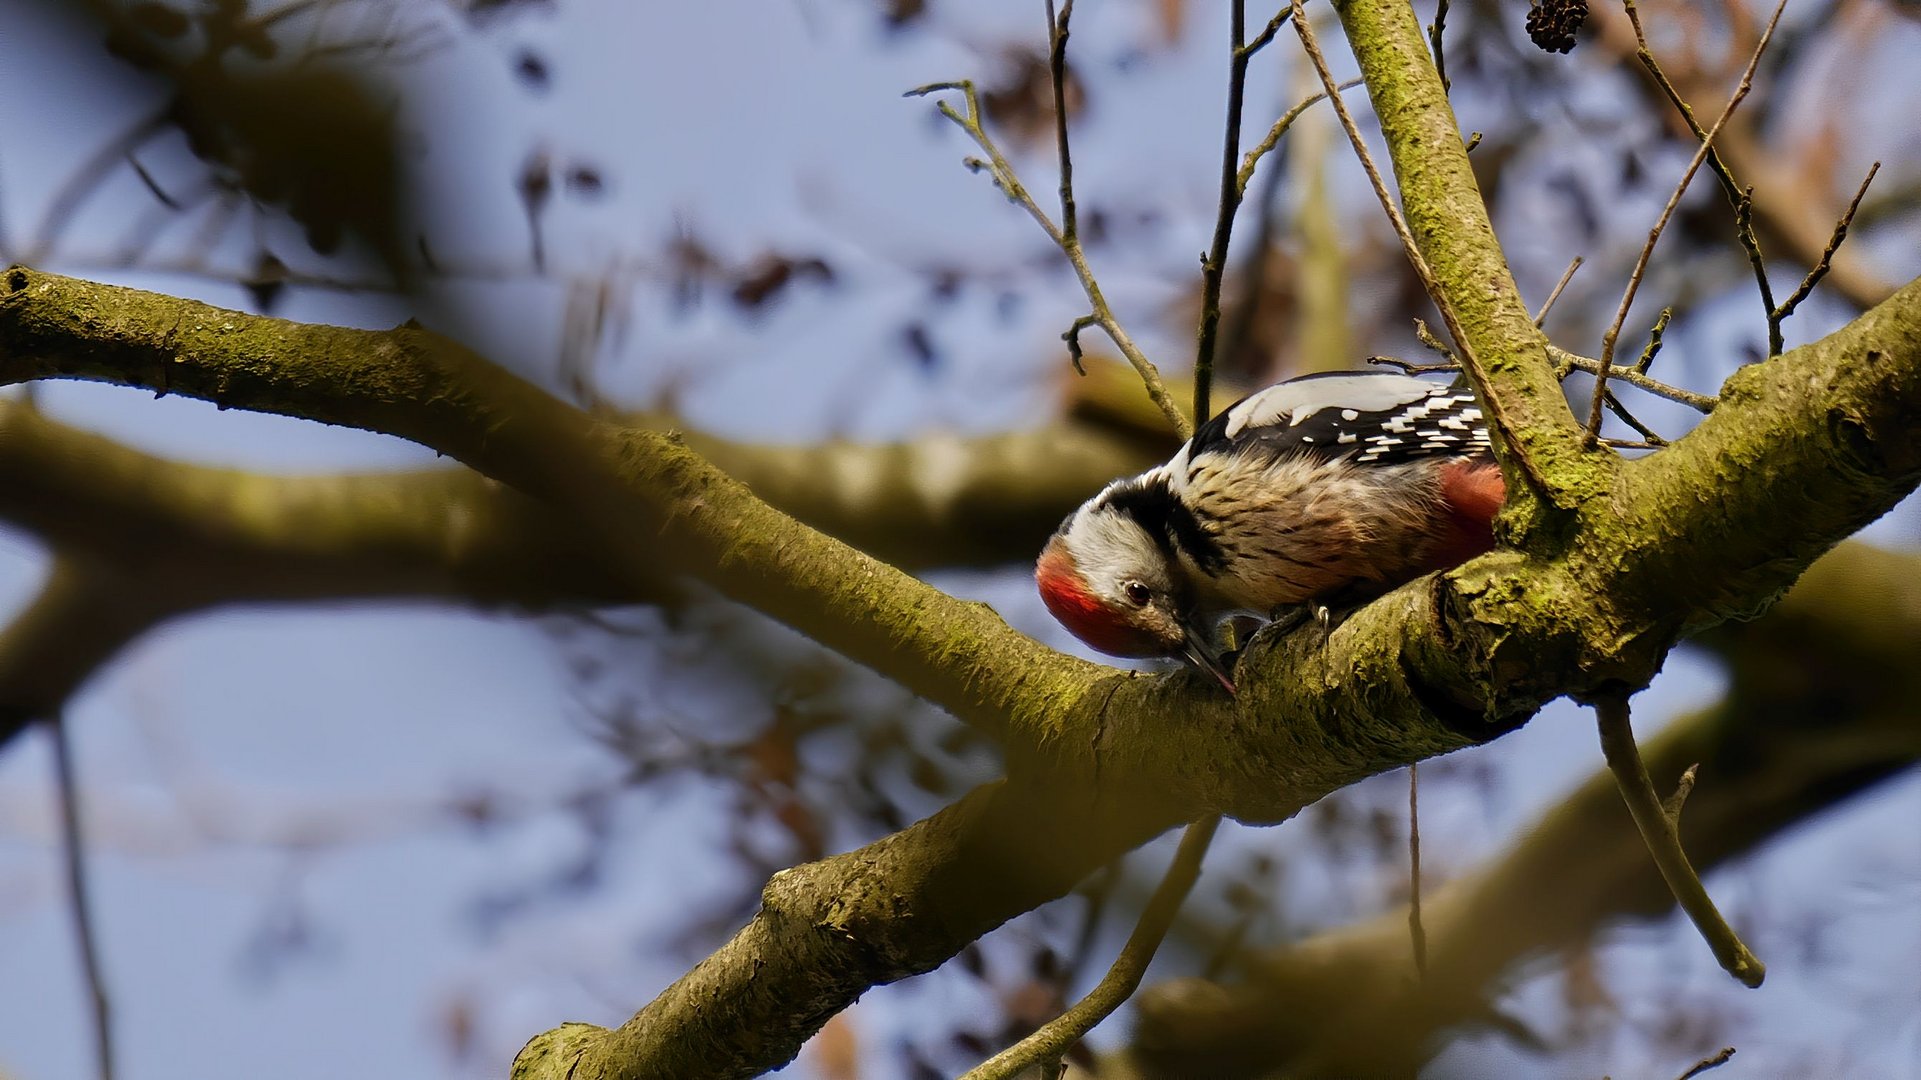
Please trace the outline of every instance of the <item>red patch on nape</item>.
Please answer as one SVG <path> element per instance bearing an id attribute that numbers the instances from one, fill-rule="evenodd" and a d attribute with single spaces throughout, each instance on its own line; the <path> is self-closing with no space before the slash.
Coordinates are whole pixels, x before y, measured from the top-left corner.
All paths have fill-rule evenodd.
<path id="1" fill-rule="evenodd" d="M 1128 625 L 1111 607 L 1092 592 L 1070 553 L 1058 542 L 1050 541 L 1036 565 L 1036 583 L 1044 603 L 1057 620 L 1089 646 L 1109 655 L 1124 657 L 1141 657 L 1161 655 L 1161 651 L 1149 636 Z"/>
<path id="2" fill-rule="evenodd" d="M 1504 504 L 1505 486 L 1499 467 L 1491 459 L 1450 463 L 1440 473 L 1441 492 L 1448 505 L 1448 534 L 1436 549 L 1429 569 L 1448 569 L 1493 548 L 1492 522 Z"/>

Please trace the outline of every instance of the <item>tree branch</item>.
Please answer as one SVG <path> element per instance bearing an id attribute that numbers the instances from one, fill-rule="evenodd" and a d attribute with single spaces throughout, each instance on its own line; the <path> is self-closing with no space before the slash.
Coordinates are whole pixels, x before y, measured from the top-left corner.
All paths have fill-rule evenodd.
<path id="1" fill-rule="evenodd" d="M 778 874 L 755 923 L 618 1031 L 584 1041 L 605 1076 L 630 1076 L 727 1047 L 725 1075 L 745 1075 L 790 1059 L 811 1029 L 871 985 L 929 969 L 987 929 L 1062 892 L 1108 858 L 1175 824 L 1219 811 L 1247 821 L 1280 821 L 1331 789 L 1509 731 L 1551 697 L 1646 682 L 1678 636 L 1763 607 L 1818 553 L 1882 513 L 1921 481 L 1921 282 L 1826 339 L 1735 374 L 1714 414 L 1666 451 L 1619 467 L 1605 496 L 1576 503 L 1574 527 L 1538 553 L 1499 552 L 1388 594 L 1333 630 L 1258 634 L 1240 661 L 1240 695 L 1229 699 L 1190 672 L 1141 679 L 1058 655 L 1011 631 L 981 606 L 961 603 L 777 514 L 672 438 L 622 429 L 573 410 L 455 346 L 410 327 L 381 332 L 305 326 L 17 268 L 0 275 L 0 381 L 76 376 L 166 389 L 245 407 L 373 428 L 421 441 L 552 503 L 588 525 L 613 565 L 688 573 L 881 671 L 1004 742 L 1011 779 L 866 849 Z"/>
<path id="2" fill-rule="evenodd" d="M 1823 211 L 1824 193 L 1806 172 L 1762 143 L 1751 127 L 1737 119 L 1716 138 L 1716 154 L 1729 174 L 1724 185 L 1735 175 L 1748 178 L 1753 188 L 1752 213 L 1772 244 L 1778 243 L 1795 260 L 1813 267 L 1831 234 L 1833 219 Z M 1833 257 L 1829 285 L 1859 308 L 1864 310 L 1885 300 L 1895 289 L 1864 261 L 1844 249 Z M 1712 66 L 1697 65 L 1666 86 L 1651 78 L 1645 85 L 1659 90 L 1676 106 L 1675 133 L 1698 143 L 1702 130 L 1685 108 L 1685 98 L 1697 98 L 1713 90 L 1706 83 Z M 1594 5 L 1590 15 L 1598 43 L 1622 60 L 1635 58 L 1638 50 L 1636 35 L 1627 14 L 1607 4 Z M 1749 43 L 1739 38 L 1727 46 L 1738 51 Z M 1739 34 L 1748 33 L 1752 25 L 1736 27 Z"/>
<path id="3" fill-rule="evenodd" d="M 1199 425 L 1212 417 L 1211 391 L 1218 331 L 1221 318 L 1220 297 L 1234 221 L 1245 192 L 1238 166 L 1247 68 L 1252 55 L 1245 42 L 1246 0 L 1230 0 L 1229 74 L 1215 227 L 1210 246 L 1202 260 L 1202 290 L 1194 376 L 1193 419 Z"/>
<path id="4" fill-rule="evenodd" d="M 1607 381 L 1612 371 L 1615 346 L 1655 246 L 1697 170 L 1713 149 L 1714 140 L 1751 89 L 1754 74 L 1786 5 L 1786 0 L 1780 0 L 1752 53 L 1738 85 L 1714 123 L 1702 134 L 1700 142 L 1639 253 L 1613 320 L 1602 336 L 1600 364 L 1595 372 L 1596 383 L 1586 429 L 1585 446 L 1592 447 L 1599 437 Z"/>
<path id="5" fill-rule="evenodd" d="M 971 158 L 966 162 L 971 169 L 988 172 L 996 187 L 1010 200 L 1027 211 L 1070 262 L 1091 305 L 1091 315 L 1077 322 L 1063 338 L 1077 349 L 1078 328 L 1086 324 L 1099 325 L 1140 376 L 1148 394 L 1183 440 L 1192 435 L 1193 424 L 1168 393 L 1159 370 L 1132 339 L 1112 310 L 1086 258 L 1080 238 L 1056 225 L 1022 185 L 1014 170 L 986 130 L 976 88 L 970 80 L 925 84 L 907 92 L 907 96 L 920 96 L 945 91 L 959 91 L 963 97 L 965 113 L 956 110 L 947 100 L 935 103 L 939 112 L 957 125 L 988 155 L 986 160 Z M 1057 131 L 1062 153 L 1064 211 L 1072 211 L 1071 160 L 1067 155 L 1064 126 Z M 1058 34 L 1051 48 L 1064 50 L 1067 38 L 1064 32 Z"/>
<path id="6" fill-rule="evenodd" d="M 1602 697 L 1594 703 L 1603 751 L 1636 827 L 1673 895 L 1706 940 L 1723 968 L 1750 988 L 1760 986 L 1765 976 L 1765 967 L 1721 916 L 1682 849 L 1679 837 L 1679 814 L 1666 812 L 1634 741 L 1627 701 L 1622 696 Z"/>
<path id="7" fill-rule="evenodd" d="M 1338 0 L 1335 6 L 1364 77 L 1392 159 L 1409 230 L 1430 269 L 1457 345 L 1472 352 L 1480 370 L 1468 372 L 1495 428 L 1509 482 L 1510 501 L 1519 504 L 1521 491 L 1533 491 L 1563 510 L 1584 493 L 1605 487 L 1607 467 L 1578 452 L 1579 429 L 1544 353 L 1545 341 L 1520 295 L 1489 221 L 1452 109 L 1411 6 L 1400 0 Z M 1524 507 L 1508 514 L 1512 529 L 1530 530 Z"/>
<path id="8" fill-rule="evenodd" d="M 1424 897 L 1424 915 L 1435 949 L 1422 993 L 1409 993 L 1405 908 L 1247 956 L 1244 980 L 1233 984 L 1184 978 L 1149 986 L 1137 997 L 1140 1025 L 1119 1077 L 1201 1072 L 1211 1076 L 1407 1074 L 1433 1054 L 1437 1032 L 1486 1022 L 1485 1003 L 1516 966 L 1560 949 L 1579 946 L 1625 918 L 1660 918 L 1674 911 L 1672 896 L 1647 857 L 1609 772 L 1602 768 L 1537 819 L 1542 823 L 1486 862 Z M 1712 779 L 1688 800 L 1682 841 L 1704 869 L 1726 863 L 1921 761 L 1921 727 L 1913 723 L 1912 702 L 1921 691 L 1921 672 L 1910 661 L 1921 639 L 1921 558 L 1849 542 L 1818 561 L 1782 602 L 1759 621 L 1727 624 L 1698 640 L 1730 666 L 1731 683 L 1725 701 L 1674 721 L 1643 746 L 1650 771 L 1671 776 L 1698 762 Z"/>
<path id="9" fill-rule="evenodd" d="M 113 1080 L 116 1062 L 110 1006 L 90 900 L 89 879 L 86 870 L 86 839 L 81 812 L 71 737 L 60 714 L 51 714 L 46 726 L 52 739 L 63 854 L 71 910 L 82 969 L 91 1008 L 97 1072 L 99 1080 Z"/>

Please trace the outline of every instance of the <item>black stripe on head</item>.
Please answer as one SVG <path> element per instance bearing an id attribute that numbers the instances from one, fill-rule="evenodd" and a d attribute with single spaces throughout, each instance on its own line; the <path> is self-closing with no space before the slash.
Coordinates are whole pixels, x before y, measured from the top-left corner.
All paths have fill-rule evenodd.
<path id="1" fill-rule="evenodd" d="M 1172 560 L 1178 550 L 1204 570 L 1217 571 L 1225 565 L 1225 555 L 1219 543 L 1204 528 L 1191 508 L 1173 495 L 1165 478 L 1154 476 L 1117 485 L 1103 497 L 1102 504 L 1135 520 Z"/>

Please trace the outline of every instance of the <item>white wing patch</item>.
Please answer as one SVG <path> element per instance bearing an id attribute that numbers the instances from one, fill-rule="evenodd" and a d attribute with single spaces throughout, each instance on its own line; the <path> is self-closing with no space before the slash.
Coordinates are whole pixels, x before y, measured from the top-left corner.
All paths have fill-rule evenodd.
<path id="1" fill-rule="evenodd" d="M 1376 372 L 1337 375 L 1291 380 L 1255 393 L 1229 410 L 1225 434 L 1231 440 L 1247 428 L 1283 422 L 1290 427 L 1327 408 L 1340 408 L 1344 419 L 1353 419 L 1360 412 L 1384 412 L 1446 391 L 1446 387 L 1411 376 Z"/>

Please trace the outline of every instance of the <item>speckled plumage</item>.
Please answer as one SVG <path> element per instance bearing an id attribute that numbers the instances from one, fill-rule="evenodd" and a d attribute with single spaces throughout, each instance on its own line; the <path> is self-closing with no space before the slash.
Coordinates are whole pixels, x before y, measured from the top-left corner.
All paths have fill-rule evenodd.
<path id="1" fill-rule="evenodd" d="M 1067 518 L 1044 552 L 1036 577 L 1051 610 L 1084 641 L 1115 655 L 1174 655 L 1205 647 L 1222 617 L 1242 611 L 1264 616 L 1294 604 L 1347 605 L 1371 598 L 1421 574 L 1460 562 L 1491 545 L 1490 521 L 1500 504 L 1500 484 L 1481 414 L 1470 391 L 1394 373 L 1375 372 L 1314 376 L 1284 382 L 1249 396 L 1212 419 L 1168 462 L 1136 477 L 1115 481 Z"/>

